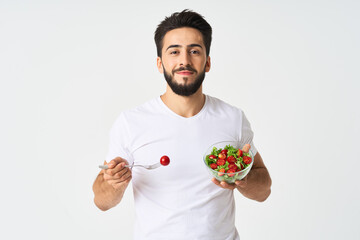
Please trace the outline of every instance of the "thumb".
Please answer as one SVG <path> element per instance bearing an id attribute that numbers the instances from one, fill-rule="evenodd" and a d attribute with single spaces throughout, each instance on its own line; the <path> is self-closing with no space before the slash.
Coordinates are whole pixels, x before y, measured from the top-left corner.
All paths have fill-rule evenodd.
<path id="1" fill-rule="evenodd" d="M 251 147 L 250 144 L 245 144 L 242 149 L 242 151 L 248 153 Z"/>

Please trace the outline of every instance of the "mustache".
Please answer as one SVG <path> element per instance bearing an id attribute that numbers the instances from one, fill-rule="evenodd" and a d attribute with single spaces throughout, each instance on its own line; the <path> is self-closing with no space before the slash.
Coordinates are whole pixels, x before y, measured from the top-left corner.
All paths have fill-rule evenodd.
<path id="1" fill-rule="evenodd" d="M 181 67 L 172 71 L 173 75 L 175 72 L 182 71 L 189 71 L 197 73 L 197 71 L 193 68 L 191 66 L 187 66 L 185 67 Z"/>

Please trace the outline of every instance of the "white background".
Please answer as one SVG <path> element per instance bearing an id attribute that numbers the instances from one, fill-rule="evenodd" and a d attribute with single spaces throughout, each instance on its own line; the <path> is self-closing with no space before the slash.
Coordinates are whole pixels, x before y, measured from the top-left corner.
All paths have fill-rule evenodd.
<path id="1" fill-rule="evenodd" d="M 213 27 L 213 41 L 211 50 L 212 68 L 205 78 L 204 92 L 244 109 L 255 133 L 255 143 L 269 170 L 273 181 L 272 194 L 266 202 L 258 203 L 247 199 L 237 193 L 236 225 L 242 240 L 275 239 L 360 239 L 359 220 L 360 211 L 358 138 L 360 121 L 359 72 L 360 39 L 359 28 L 359 2 L 347 0 L 263 1 L 109 1 L 83 1 L 79 0 L 59 1 L 28 1 L 0 0 L 0 34 L 1 178 L 0 231 L 4 239 L 131 239 L 134 214 L 132 191 L 128 189 L 121 204 L 107 212 L 102 212 L 93 205 L 92 184 L 106 155 L 110 127 L 119 113 L 160 95 L 165 91 L 165 81 L 156 68 L 156 51 L 153 35 L 157 25 L 167 16 L 174 12 L 189 8 L 202 14 Z"/>

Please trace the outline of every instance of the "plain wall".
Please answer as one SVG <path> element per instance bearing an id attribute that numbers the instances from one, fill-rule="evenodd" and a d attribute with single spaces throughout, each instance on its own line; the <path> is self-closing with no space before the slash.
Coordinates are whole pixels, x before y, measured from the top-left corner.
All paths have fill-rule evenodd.
<path id="1" fill-rule="evenodd" d="M 100 212 L 93 203 L 92 185 L 107 152 L 109 130 L 119 113 L 164 93 L 166 82 L 156 67 L 156 51 L 153 35 L 157 25 L 167 16 L 174 12 L 188 8 L 201 13 L 213 28 L 213 39 L 211 51 L 212 68 L 206 76 L 203 87 L 205 93 L 219 98 L 244 110 L 255 133 L 254 141 L 270 172 L 273 182 L 271 197 L 263 203 L 254 202 L 236 193 L 236 225 L 242 240 L 270 239 L 360 239 L 359 221 L 360 211 L 358 138 L 360 117 L 359 75 L 359 2 L 346 0 L 326 1 L 315 0 L 295 1 L 155 1 L 80 1 L 11 1 L 1 0 L 0 5 L 0 48 L 1 166 L 0 231 L 4 239 L 131 239 L 134 220 L 134 208 L 131 186 L 126 192 L 122 203 L 108 212 Z"/>

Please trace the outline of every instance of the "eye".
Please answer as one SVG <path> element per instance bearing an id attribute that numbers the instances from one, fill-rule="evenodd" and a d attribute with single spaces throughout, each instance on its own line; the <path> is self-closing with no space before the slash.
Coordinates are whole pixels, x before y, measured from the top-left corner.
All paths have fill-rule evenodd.
<path id="1" fill-rule="evenodd" d="M 171 50 L 170 54 L 173 55 L 177 54 L 179 52 L 176 50 L 172 51 Z"/>
<path id="2" fill-rule="evenodd" d="M 201 53 L 197 50 L 191 50 L 190 53 L 193 54 L 197 55 Z"/>

